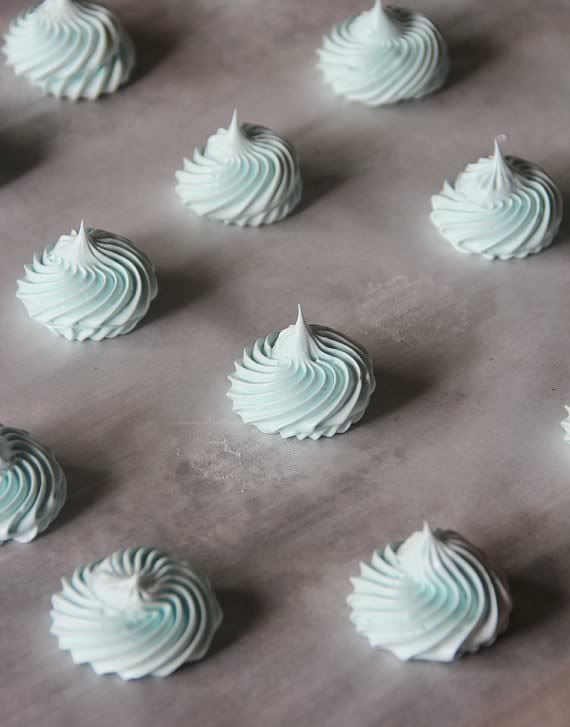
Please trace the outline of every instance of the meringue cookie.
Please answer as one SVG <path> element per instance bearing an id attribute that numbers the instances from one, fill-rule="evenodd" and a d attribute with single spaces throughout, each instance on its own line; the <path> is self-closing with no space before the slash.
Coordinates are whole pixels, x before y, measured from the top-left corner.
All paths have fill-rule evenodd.
<path id="1" fill-rule="evenodd" d="M 566 419 L 562 420 L 561 425 L 565 432 L 564 441 L 570 442 L 570 406 L 565 406 L 568 416 Z"/>
<path id="2" fill-rule="evenodd" d="M 128 80 L 135 63 L 135 52 L 131 40 L 118 21 L 110 11 L 98 4 L 87 0 L 45 0 L 40 4 L 19 15 L 10 26 L 5 37 L 4 53 L 8 64 L 14 67 L 16 75 L 26 77 L 46 94 L 76 100 L 80 98 L 95 99 L 101 95 L 114 92 Z"/>
<path id="3" fill-rule="evenodd" d="M 289 214 L 302 198 L 302 181 L 297 153 L 291 144 L 268 128 L 250 123 L 239 124 L 235 111 L 228 130 L 221 128 L 208 139 L 205 149 L 195 148 L 193 160 L 184 159 L 184 169 L 176 172 L 178 183 L 176 190 L 185 205 L 201 216 L 228 224 L 255 226 L 277 222 Z"/>
<path id="4" fill-rule="evenodd" d="M 166 677 L 185 663 L 197 661 L 204 657 L 222 620 L 222 612 L 207 579 L 198 575 L 190 564 L 149 547 L 131 547 L 115 552 L 106 558 L 78 567 L 70 579 L 62 578 L 62 591 L 52 597 L 51 632 L 57 637 L 60 649 L 70 651 L 75 664 L 89 663 L 97 674 L 116 673 L 125 680 L 151 676 Z"/>
<path id="5" fill-rule="evenodd" d="M 274 332 L 245 349 L 242 361 L 235 361 L 235 372 L 229 376 L 231 387 L 227 395 L 233 402 L 233 409 L 245 423 L 251 423 L 264 433 L 278 433 L 284 438 L 295 437 L 299 439 L 327 437 L 347 431 L 351 425 L 362 418 L 375 387 L 375 381 L 371 358 L 364 348 L 330 328 L 306 324 L 299 306 L 297 323 L 280 332 Z"/>
<path id="6" fill-rule="evenodd" d="M 99 340 L 127 333 L 134 328 L 146 313 L 152 300 L 157 295 L 157 282 L 152 262 L 127 239 L 99 229 L 85 228 L 82 221 L 79 232 L 72 230 L 71 235 L 62 235 L 54 245 L 48 245 L 41 254 L 35 253 L 32 266 L 25 266 L 26 277 L 18 282 L 18 296 L 27 308 L 29 316 L 46 326 L 53 332 L 70 340 L 83 341 L 87 339 Z"/>
<path id="7" fill-rule="evenodd" d="M 37 442 L 25 431 L 0 424 L 0 544 L 12 539 L 19 542 L 29 542 L 46 529 L 59 513 L 66 499 L 66 480 L 61 467 L 55 459 L 51 450 Z"/>
<path id="8" fill-rule="evenodd" d="M 372 9 L 346 19 L 334 26 L 329 34 L 323 37 L 323 47 L 317 51 L 320 59 L 318 66 L 322 70 L 325 83 L 330 84 L 337 95 L 374 107 L 422 97 L 434 92 L 444 84 L 448 74 L 449 66 L 447 47 L 440 33 L 430 20 L 422 15 L 403 8 L 385 7 L 377 0 Z"/>
<path id="9" fill-rule="evenodd" d="M 445 181 L 442 192 L 432 197 L 432 209 L 431 220 L 445 239 L 461 252 L 481 255 L 487 259 L 500 259 L 523 258 L 530 254 L 538 252 L 550 245 L 560 226 L 563 207 L 562 196 L 552 180 L 541 168 L 525 160 L 511 156 L 503 157 L 497 138 L 494 145 L 494 154 L 468 165 L 453 184 Z"/>
<path id="10" fill-rule="evenodd" d="M 507 628 L 512 602 L 506 581 L 492 569 L 483 553 L 455 532 L 439 529 L 433 532 L 426 522 L 422 531 L 415 532 L 404 542 L 389 545 L 381 552 L 375 550 L 371 563 L 360 563 L 360 576 L 351 579 L 354 591 L 347 599 L 352 609 L 351 619 L 359 632 L 367 638 L 372 646 L 388 650 L 402 660 L 426 660 L 447 662 L 491 644 Z"/>

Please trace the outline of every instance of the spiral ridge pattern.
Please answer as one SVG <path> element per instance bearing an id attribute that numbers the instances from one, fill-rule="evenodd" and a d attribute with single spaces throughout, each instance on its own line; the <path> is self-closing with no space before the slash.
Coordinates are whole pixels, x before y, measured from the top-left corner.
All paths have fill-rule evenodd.
<path id="1" fill-rule="evenodd" d="M 21 542 L 29 542 L 46 529 L 59 513 L 66 499 L 66 480 L 61 467 L 55 459 L 51 450 L 36 441 L 25 431 L 0 424 L 0 544 L 9 540 Z"/>
<path id="2" fill-rule="evenodd" d="M 360 563 L 360 577 L 351 579 L 354 591 L 347 599 L 352 609 L 351 619 L 359 632 L 367 638 L 372 646 L 388 650 L 402 660 L 416 659 L 447 662 L 491 644 L 507 627 L 512 604 L 507 584 L 492 568 L 482 552 L 456 533 L 446 530 L 432 531 L 426 523 L 423 530 L 413 533 L 405 542 L 387 546 L 382 552 L 375 550 L 371 563 Z"/>
<path id="3" fill-rule="evenodd" d="M 41 4 L 21 14 L 11 24 L 5 37 L 4 53 L 8 64 L 14 67 L 16 75 L 26 77 L 46 94 L 76 100 L 80 98 L 95 99 L 101 95 L 114 92 L 129 79 L 135 62 L 135 51 L 131 40 L 114 15 L 97 3 L 86 0 L 45 0 Z"/>
<path id="4" fill-rule="evenodd" d="M 127 239 L 100 229 L 84 228 L 83 223 L 79 231 L 61 236 L 55 244 L 46 247 L 41 254 L 35 253 L 32 266 L 25 266 L 25 278 L 18 281 L 18 296 L 27 308 L 29 316 L 70 341 L 99 340 L 127 333 L 143 318 L 157 292 L 157 282 L 152 262 Z"/>
<path id="5" fill-rule="evenodd" d="M 176 190 L 185 205 L 201 216 L 228 224 L 255 226 L 277 222 L 289 214 L 302 198 L 302 182 L 298 158 L 294 147 L 286 140 L 266 127 L 249 123 L 239 124 L 235 113 L 228 129 L 221 129 L 209 139 L 205 148 L 196 147 L 192 160 L 184 159 L 184 169 L 176 172 L 178 182 Z"/>
<path id="6" fill-rule="evenodd" d="M 370 356 L 363 347 L 330 328 L 316 325 L 307 326 L 300 311 L 297 323 L 281 332 L 275 332 L 246 348 L 242 360 L 235 362 L 235 372 L 229 376 L 231 387 L 227 395 L 233 402 L 233 409 L 245 423 L 251 423 L 264 433 L 278 433 L 284 438 L 295 437 L 299 439 L 327 437 L 347 431 L 351 425 L 362 418 L 375 387 L 375 379 Z"/>
<path id="7" fill-rule="evenodd" d="M 62 591 L 52 597 L 51 632 L 57 637 L 60 649 L 69 651 L 75 664 L 89 663 L 97 674 L 117 673 L 123 680 L 135 679 L 151 675 L 165 678 L 185 663 L 196 661 L 204 657 L 222 620 L 222 612 L 206 578 L 199 576 L 188 563 L 149 547 L 131 547 L 115 552 L 107 558 L 78 567 L 70 579 L 62 578 Z"/>
<path id="8" fill-rule="evenodd" d="M 497 258 L 502 260 L 521 258 L 540 251 L 550 245 L 558 231 L 562 218 L 563 204 L 561 194 L 551 178 L 539 167 L 523 159 L 511 156 L 503 157 L 497 145 L 494 156 L 479 159 L 475 164 L 470 164 L 459 176 L 454 184 L 445 181 L 442 191 L 433 197 L 431 220 L 445 239 L 461 252 L 471 254 L 478 254 L 489 260 Z"/>
<path id="9" fill-rule="evenodd" d="M 422 97 L 434 92 L 444 84 L 449 71 L 448 51 L 444 40 L 435 25 L 425 16 L 402 8 L 390 7 L 385 9 L 378 0 L 372 10 L 347 18 L 333 27 L 329 34 L 324 36 L 322 48 L 317 51 L 319 58 L 319 67 L 323 73 L 325 83 L 330 84 L 336 94 L 373 107 L 392 104 L 402 101 Z"/>

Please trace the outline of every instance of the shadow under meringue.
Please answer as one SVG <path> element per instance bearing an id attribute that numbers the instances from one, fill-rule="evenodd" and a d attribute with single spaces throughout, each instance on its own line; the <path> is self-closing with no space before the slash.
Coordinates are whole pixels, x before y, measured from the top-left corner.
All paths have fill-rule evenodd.
<path id="1" fill-rule="evenodd" d="M 368 423 L 376 419 L 390 414 L 425 393 L 435 383 L 426 376 L 414 378 L 386 371 L 376 366 L 374 372 L 376 383 L 376 389 L 372 396 L 368 407 L 362 420 L 363 423 Z"/>
<path id="2" fill-rule="evenodd" d="M 148 325 L 153 322 L 173 314 L 189 305 L 192 301 L 201 296 L 215 286 L 211 275 L 193 265 L 188 271 L 164 270 L 157 270 L 158 292 L 156 298 L 152 301 L 148 312 L 139 324 L 138 329 Z"/>
<path id="3" fill-rule="evenodd" d="M 136 63 L 127 87 L 135 84 L 140 80 L 148 75 L 167 59 L 182 42 L 183 36 L 181 29 L 177 29 L 171 25 L 166 25 L 162 18 L 162 13 L 158 13 L 151 18 L 124 24 L 125 28 L 129 34 L 135 47 L 136 55 Z"/>
<path id="4" fill-rule="evenodd" d="M 108 489 L 110 479 L 106 471 L 100 469 L 70 466 L 62 462 L 61 464 L 67 480 L 67 498 L 59 515 L 50 526 L 49 531 L 63 526 L 79 517 L 84 511 L 92 508 L 104 495 Z"/>
<path id="5" fill-rule="evenodd" d="M 490 66 L 501 53 L 501 47 L 488 38 L 481 35 L 477 36 L 469 35 L 454 37 L 452 33 L 447 33 L 446 40 L 448 47 L 450 63 L 450 71 L 446 82 L 440 92 L 444 92 L 448 88 L 462 83 L 472 76 L 482 71 L 486 66 Z"/>
<path id="6" fill-rule="evenodd" d="M 0 131 L 0 158 L 2 162 L 0 166 L 0 187 L 10 183 L 37 167 L 47 156 L 50 140 L 49 125 L 44 117 L 29 119 L 19 124 L 17 131 L 6 130 Z"/>
<path id="7" fill-rule="evenodd" d="M 216 589 L 215 593 L 223 613 L 223 621 L 213 640 L 211 648 L 208 654 L 208 658 L 212 657 L 224 650 L 239 639 L 252 628 L 253 624 L 259 620 L 263 611 L 263 606 L 258 596 L 250 591 L 233 588 Z"/>
<path id="8" fill-rule="evenodd" d="M 330 167 L 308 164 L 301 161 L 301 172 L 303 180 L 303 193 L 299 203 L 289 216 L 294 216 L 300 213 L 347 182 L 352 175 L 348 172 L 338 167 Z"/>
<path id="9" fill-rule="evenodd" d="M 566 577 L 553 558 L 542 558 L 538 561 L 530 563 L 525 569 L 512 575 L 506 574 L 513 598 L 513 608 L 506 636 L 511 637 L 521 634 L 529 633 L 533 629 L 539 628 L 553 618 L 561 611 L 567 608 L 567 600 L 562 585 Z M 566 557 L 558 556 L 558 560 L 568 561 L 569 552 Z"/>

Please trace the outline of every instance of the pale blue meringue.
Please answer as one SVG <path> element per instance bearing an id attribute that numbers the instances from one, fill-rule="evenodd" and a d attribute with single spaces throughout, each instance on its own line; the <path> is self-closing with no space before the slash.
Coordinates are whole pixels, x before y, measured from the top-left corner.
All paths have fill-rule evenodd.
<path id="1" fill-rule="evenodd" d="M 23 13 L 11 24 L 5 37 L 4 53 L 8 64 L 14 67 L 16 75 L 24 76 L 45 93 L 74 100 L 81 98 L 95 99 L 101 95 L 114 92 L 129 79 L 135 62 L 135 51 L 130 38 L 112 13 L 97 3 L 86 0 L 44 0 L 42 3 Z"/>
<path id="2" fill-rule="evenodd" d="M 71 235 L 62 235 L 54 245 L 48 245 L 41 254 L 34 254 L 32 266 L 25 266 L 26 276 L 18 282 L 18 296 L 27 308 L 29 316 L 44 325 L 53 332 L 70 340 L 83 341 L 88 339 L 99 340 L 127 333 L 134 328 L 147 312 L 150 304 L 157 293 L 157 282 L 152 262 L 127 239 L 103 230 L 85 227 L 82 221 L 79 231 L 72 230 Z"/>
<path id="3" fill-rule="evenodd" d="M 233 402 L 233 409 L 245 423 L 251 423 L 264 433 L 278 433 L 284 438 L 313 439 L 345 432 L 363 416 L 375 387 L 375 381 L 371 358 L 363 347 L 330 328 L 317 325 L 306 325 L 300 307 L 297 323 L 280 332 L 275 332 L 246 348 L 242 360 L 235 362 L 235 372 L 229 376 L 231 387 L 227 395 Z"/>
<path id="4" fill-rule="evenodd" d="M 540 251 L 550 245 L 559 229 L 562 218 L 563 206 L 562 196 L 552 179 L 539 167 L 525 160 L 511 156 L 504 156 L 496 139 L 493 155 L 468 165 L 453 184 L 445 181 L 442 192 L 432 197 L 432 210 L 431 219 L 442 235 L 460 252 L 481 255 L 487 259 L 501 259 L 522 258 Z"/>
<path id="5" fill-rule="evenodd" d="M 164 678 L 186 663 L 197 661 L 204 657 L 222 620 L 222 611 L 207 579 L 197 574 L 189 563 L 149 547 L 132 547 L 115 552 L 106 558 L 78 567 L 70 579 L 62 578 L 62 591 L 52 597 L 51 633 L 55 635 L 62 650 L 70 651 L 75 664 L 91 664 L 97 674 L 116 673 L 125 680 L 141 678 L 150 675 Z"/>
<path id="6" fill-rule="evenodd" d="M 397 7 L 383 7 L 381 0 L 376 0 L 372 9 L 346 19 L 334 26 L 329 34 L 324 36 L 322 48 L 318 50 L 319 66 L 323 73 L 325 82 L 331 85 L 335 93 L 353 101 L 376 107 L 425 96 L 439 89 L 445 82 L 449 69 L 448 51 L 441 34 L 430 20 L 421 14 Z"/>
<path id="7" fill-rule="evenodd" d="M 302 181 L 297 153 L 291 144 L 268 128 L 248 123 L 239 124 L 235 111 L 228 130 L 221 128 L 208 139 L 205 149 L 195 148 L 193 160 L 184 159 L 184 169 L 176 172 L 178 183 L 176 190 L 185 205 L 201 216 L 228 224 L 255 226 L 277 222 L 290 213 L 302 198 Z"/>
<path id="8" fill-rule="evenodd" d="M 0 544 L 9 540 L 27 543 L 47 528 L 59 513 L 66 499 L 66 481 L 63 471 L 50 449 L 37 442 L 25 431 L 0 424 Z"/>
<path id="9" fill-rule="evenodd" d="M 381 552 L 375 550 L 371 563 L 360 563 L 360 576 L 351 579 L 354 591 L 347 599 L 352 609 L 351 618 L 359 633 L 365 636 L 372 646 L 388 650 L 402 660 L 426 660 L 447 662 L 491 644 L 507 628 L 512 602 L 506 581 L 491 566 L 482 552 L 455 532 L 437 529 L 434 533 L 426 523 L 422 531 L 415 532 L 404 542 L 389 545 Z"/>

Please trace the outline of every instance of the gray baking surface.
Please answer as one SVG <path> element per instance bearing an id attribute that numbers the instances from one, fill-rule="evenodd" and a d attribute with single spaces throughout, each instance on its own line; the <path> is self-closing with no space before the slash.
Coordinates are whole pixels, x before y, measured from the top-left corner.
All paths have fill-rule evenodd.
<path id="1" fill-rule="evenodd" d="M 570 10 L 567 0 L 417 1 L 415 7 L 434 18 L 450 44 L 453 69 L 448 87 L 430 99 L 377 111 L 337 100 L 321 83 L 313 52 L 331 23 L 365 8 L 358 0 L 161 0 L 108 0 L 135 38 L 141 60 L 134 82 L 110 99 L 74 104 L 43 97 L 7 67 L 0 69 L 1 420 L 51 445 L 69 476 L 69 500 L 57 522 L 30 546 L 11 543 L 0 548 L 0 724 L 4 727 L 184 726 L 349 726 L 568 725 L 570 613 L 569 449 L 559 424 L 569 399 L 569 223 L 551 249 L 524 261 L 491 263 L 456 253 L 429 224 L 430 195 L 467 163 L 490 152 L 494 135 L 508 132 L 507 151 L 540 163 L 570 192 Z M 190 559 L 211 578 L 225 612 L 225 623 L 208 658 L 167 678 L 128 683 L 74 665 L 49 633 L 50 596 L 74 567 L 130 544 L 152 544 Z M 348 621 L 349 578 L 373 549 L 419 528 L 425 518 L 434 526 L 455 528 L 484 549 L 509 576 L 516 602 L 510 631 L 493 646 L 452 665 L 406 664 L 369 646 Z M 379 386 L 365 420 L 346 434 L 316 442 L 283 441 L 243 425 L 226 398 L 227 376 L 247 342 L 293 322 L 300 301 L 309 320 L 333 326 L 364 344 L 373 353 Z M 127 336 L 100 343 L 71 344 L 31 321 L 15 296 L 16 282 L 33 253 L 81 221 L 131 237 L 155 262 L 161 289 L 144 324 Z M 236 229 L 201 220 L 178 203 L 173 173 L 195 146 L 228 121 L 236 105 L 242 118 L 267 125 L 291 138 L 301 155 L 306 186 L 304 203 L 288 221 L 258 229 Z M 1 0 L 0 28 L 28 5 L 22 0 Z"/>

